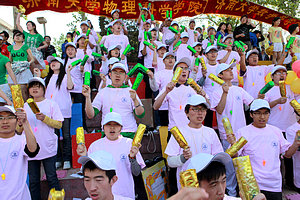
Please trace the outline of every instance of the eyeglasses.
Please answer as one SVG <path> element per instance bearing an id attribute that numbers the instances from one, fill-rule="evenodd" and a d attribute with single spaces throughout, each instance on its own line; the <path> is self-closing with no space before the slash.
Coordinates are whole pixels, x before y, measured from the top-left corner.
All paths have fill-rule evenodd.
<path id="1" fill-rule="evenodd" d="M 192 107 L 194 108 L 190 108 L 192 111 L 197 112 L 204 112 L 207 110 L 204 108 Z"/>
<path id="2" fill-rule="evenodd" d="M 6 117 L 0 116 L 0 121 L 9 120 L 17 119 L 16 118 L 16 116 L 8 116 Z"/>
<path id="3" fill-rule="evenodd" d="M 265 113 L 257 112 L 253 112 L 254 115 L 261 116 L 266 116 L 270 114 L 269 112 L 263 112 Z"/>
<path id="4" fill-rule="evenodd" d="M 273 74 L 280 75 L 287 75 L 287 72 L 276 72 Z"/>
<path id="5" fill-rule="evenodd" d="M 126 73 L 123 71 L 118 71 L 120 72 L 116 71 L 112 71 L 111 73 L 115 75 L 124 75 Z"/>
<path id="6" fill-rule="evenodd" d="M 182 68 L 183 71 L 190 71 L 189 67 L 184 67 L 186 68 Z"/>

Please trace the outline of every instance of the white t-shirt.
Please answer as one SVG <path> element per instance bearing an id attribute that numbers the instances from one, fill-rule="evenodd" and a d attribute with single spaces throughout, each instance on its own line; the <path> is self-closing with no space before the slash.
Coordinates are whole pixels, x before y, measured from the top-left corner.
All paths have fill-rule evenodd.
<path id="1" fill-rule="evenodd" d="M 146 47 L 146 55 L 144 57 L 144 66 L 148 68 L 153 68 L 152 64 L 153 60 L 153 54 L 154 54 L 153 50 L 152 50 L 148 47 Z M 144 44 L 142 41 L 140 44 L 140 51 L 142 51 L 143 50 L 145 45 Z M 158 46 L 162 43 L 159 41 L 154 41 L 154 43 Z"/>
<path id="2" fill-rule="evenodd" d="M 210 38 L 208 41 L 208 39 L 204 39 L 206 40 L 203 40 L 202 44 L 202 48 L 205 50 L 206 49 L 209 42 L 210 42 Z M 216 46 L 217 44 L 217 40 L 214 40 L 214 44 L 212 45 Z"/>
<path id="3" fill-rule="evenodd" d="M 133 176 L 131 170 L 131 166 L 128 155 L 132 146 L 132 139 L 128 138 L 123 138 L 125 137 L 121 136 L 115 141 L 110 141 L 105 137 L 94 142 L 90 146 L 88 150 L 88 155 L 96 151 L 103 150 L 111 153 L 115 160 L 117 165 L 116 174 L 118 177 L 118 181 L 112 186 L 112 190 L 113 194 L 115 194 L 135 199 L 134 186 Z M 145 164 L 141 155 L 139 151 L 135 158 L 143 170 L 144 166 L 145 168 Z"/>
<path id="4" fill-rule="evenodd" d="M 192 63 L 193 58 L 192 53 L 191 51 L 187 49 L 188 44 L 181 44 L 178 48 L 176 52 L 175 51 L 176 56 L 176 60 L 179 61 L 181 58 L 185 57 L 189 58 Z M 172 50 L 173 52 L 173 49 Z"/>
<path id="5" fill-rule="evenodd" d="M 157 67 L 156 65 L 154 73 L 156 73 L 160 71 L 165 69 L 165 65 L 163 61 L 163 58 L 162 58 L 157 55 Z"/>
<path id="6" fill-rule="evenodd" d="M 246 72 L 243 76 L 244 84 L 243 88 L 254 98 L 257 98 L 258 96 L 259 91 L 265 86 L 265 76 L 271 71 L 274 66 L 275 65 L 270 65 L 268 66 L 249 66 L 245 67 L 247 68 Z"/>
<path id="7" fill-rule="evenodd" d="M 64 118 L 71 118 L 71 112 L 72 102 L 70 92 L 71 91 L 67 89 L 67 75 L 66 73 L 61 83 L 60 90 L 57 86 L 56 88 L 56 82 L 58 78 L 58 74 L 53 74 L 50 80 L 46 89 L 45 97 L 48 99 L 50 99 L 56 102 L 58 105 Z"/>
<path id="8" fill-rule="evenodd" d="M 280 169 L 280 155 L 286 152 L 291 145 L 288 141 L 284 139 L 282 132 L 277 127 L 267 124 L 265 128 L 255 128 L 252 124 L 242 128 L 237 131 L 236 136 L 237 139 L 243 136 L 248 142 L 247 142 L 239 152 L 239 156 L 245 156 L 249 155 L 254 175 L 259 186 L 260 190 L 264 190 L 274 192 L 282 192 L 282 179 Z"/>
<path id="9" fill-rule="evenodd" d="M 196 31 L 197 33 L 197 39 L 199 35 L 199 32 L 198 31 L 194 30 L 192 30 L 189 28 L 188 27 L 187 32 L 189 35 L 188 45 L 191 45 L 192 46 L 194 42 L 198 42 L 196 41 L 195 40 L 195 36 L 194 32 Z"/>
<path id="10" fill-rule="evenodd" d="M 80 64 L 77 64 L 70 72 L 71 76 L 74 86 L 75 87 L 71 90 L 69 90 L 70 92 L 75 93 L 82 93 L 83 77 L 84 76 L 82 72 L 81 74 L 80 68 Z M 73 62 L 79 59 L 80 58 L 76 57 L 74 58 L 69 58 L 67 62 L 65 70 L 67 70 L 68 66 Z"/>
<path id="11" fill-rule="evenodd" d="M 227 64 L 231 64 L 229 63 L 233 60 L 231 59 L 236 59 L 236 63 L 239 63 L 240 62 L 240 58 L 239 54 L 235 51 L 231 51 L 229 56 L 225 63 Z M 217 61 L 219 61 L 223 59 L 227 53 L 229 51 L 223 50 L 222 50 L 218 52 Z"/>
<path id="12" fill-rule="evenodd" d="M 54 131 L 54 128 L 51 127 L 46 124 L 40 120 L 36 119 L 35 115 L 30 108 L 27 102 L 24 104 L 24 108 L 26 112 L 28 121 L 29 121 L 31 127 L 36 138 L 36 140 L 40 147 L 39 153 L 33 158 L 28 158 L 28 160 L 40 160 L 54 156 L 57 154 L 57 136 Z M 40 112 L 52 119 L 63 122 L 64 120 L 58 105 L 57 104 L 57 103 L 49 99 L 44 99 L 44 100 L 40 102 L 36 102 L 37 105 L 40 110 Z"/>
<path id="13" fill-rule="evenodd" d="M 5 173 L 5 181 L 0 176 L 0 189 L 1 199 L 10 200 L 8 199 L 15 200 L 31 200 L 30 193 L 26 182 L 28 170 L 28 157 L 24 150 L 26 143 L 26 139 L 24 134 L 20 135 L 15 134 L 15 136 L 5 139 L 0 137 L 0 147 L 1 145 L 0 158 L 4 171 L 0 167 L 1 173 Z"/>
<path id="14" fill-rule="evenodd" d="M 119 113 L 122 117 L 123 125 L 122 132 L 134 132 L 137 130 L 137 126 L 133 111 L 135 108 L 134 103 L 130 96 L 129 90 L 131 90 L 132 89 L 128 87 L 126 88 L 113 88 L 107 87 L 100 90 L 93 101 L 92 105 L 100 111 L 102 110 L 102 120 L 103 120 L 106 114 L 110 112 L 111 108 L 115 112 Z M 138 96 L 137 97 L 137 98 L 140 103 L 142 107 L 143 105 Z"/>
<path id="15" fill-rule="evenodd" d="M 300 151 L 299 150 L 292 156 L 293 160 L 293 165 L 294 179 L 294 183 L 297 188 L 300 188 L 300 155 Z M 294 142 L 297 131 L 300 130 L 300 124 L 297 122 L 292 125 L 293 126 L 288 127 L 286 131 L 286 135 L 287 141 L 291 143 L 292 144 Z"/>
<path id="16" fill-rule="evenodd" d="M 168 105 L 169 115 L 169 123 L 168 128 L 170 129 L 174 127 L 175 126 L 180 127 L 188 124 L 189 122 L 184 110 L 187 103 L 188 98 L 197 93 L 189 86 L 181 85 L 178 87 L 174 87 L 174 89 L 166 95 L 164 101 L 166 101 Z M 165 91 L 165 87 L 159 94 L 156 98 L 156 99 Z"/>
<path id="17" fill-rule="evenodd" d="M 169 82 L 171 82 L 173 75 L 173 70 L 164 69 L 164 70 L 159 71 L 154 74 L 155 79 L 157 84 L 159 88 L 159 92 L 160 92 L 166 87 Z M 168 110 L 168 105 L 166 101 L 165 100 L 159 109 L 160 110 Z"/>
<path id="18" fill-rule="evenodd" d="M 218 129 L 219 129 L 221 139 L 226 139 L 226 134 L 225 130 L 223 126 L 222 119 L 224 117 L 228 117 L 232 127 L 234 133 L 240 128 L 246 126 L 246 122 L 244 112 L 244 108 L 243 104 L 249 105 L 250 103 L 254 100 L 252 96 L 246 92 L 243 88 L 239 87 L 233 85 L 233 86 L 229 87 L 229 90 L 227 95 L 226 104 L 222 114 L 221 115 L 216 112 L 217 118 Z M 211 97 L 211 108 L 215 109 L 219 103 L 220 102 L 223 91 L 222 87 L 219 87 L 214 91 L 212 96 Z"/>
<path id="19" fill-rule="evenodd" d="M 128 37 L 127 36 L 123 34 L 119 35 L 112 34 L 108 36 L 107 36 L 105 40 L 104 45 L 107 49 L 111 46 L 116 45 L 121 45 L 121 48 L 120 53 L 121 55 L 129 43 Z"/>
<path id="20" fill-rule="evenodd" d="M 187 125 L 180 127 L 180 130 L 187 142 L 193 155 L 196 155 L 200 153 L 205 153 L 209 154 L 214 155 L 218 153 L 223 152 L 223 149 L 219 139 L 215 131 L 211 128 L 204 126 L 198 129 L 192 128 Z M 168 156 L 177 156 L 182 154 L 183 150 L 172 135 L 167 145 L 165 152 Z M 179 173 L 182 171 L 182 167 L 177 167 L 177 184 L 179 190 L 180 188 L 179 177 Z"/>
<path id="21" fill-rule="evenodd" d="M 296 115 L 293 108 L 290 104 L 289 102 L 295 99 L 294 94 L 291 90 L 289 85 L 286 85 L 287 100 L 285 104 L 278 104 L 272 108 L 271 109 L 268 123 L 271 125 L 278 127 L 281 131 L 285 132 L 287 128 L 296 122 Z M 265 98 L 269 103 L 281 97 L 280 92 L 279 86 L 275 86 L 269 90 L 265 95 Z"/>

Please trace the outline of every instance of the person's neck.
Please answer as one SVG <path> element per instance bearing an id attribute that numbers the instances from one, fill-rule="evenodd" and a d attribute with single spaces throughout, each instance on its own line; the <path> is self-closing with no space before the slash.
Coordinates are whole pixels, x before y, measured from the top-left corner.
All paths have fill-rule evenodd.
<path id="1" fill-rule="evenodd" d="M 8 134 L 1 134 L 0 132 L 0 138 L 7 139 L 13 137 L 15 134 L 15 132 L 12 132 Z"/>
<path id="2" fill-rule="evenodd" d="M 216 65 L 217 64 L 216 60 L 208 60 L 208 64 L 211 65 Z"/>
<path id="3" fill-rule="evenodd" d="M 294 32 L 290 35 L 295 36 L 297 35 L 297 32 Z"/>
<path id="4" fill-rule="evenodd" d="M 112 191 L 107 197 L 107 198 L 104 199 L 106 200 L 114 200 L 114 195 L 113 197 Z"/>
<path id="5" fill-rule="evenodd" d="M 112 83 L 111 85 L 116 88 L 119 88 L 123 85 L 121 84 L 116 84 Z"/>
<path id="6" fill-rule="evenodd" d="M 60 71 L 58 70 L 54 70 L 54 74 L 59 74 Z"/>
<path id="7" fill-rule="evenodd" d="M 259 126 L 253 122 L 252 125 L 257 128 L 265 128 L 266 127 L 266 123 L 265 125 L 261 127 L 262 126 Z"/>
<path id="8" fill-rule="evenodd" d="M 275 86 L 279 86 L 279 82 L 277 82 L 273 81 Z"/>
<path id="9" fill-rule="evenodd" d="M 23 44 L 23 42 L 21 41 L 19 41 L 14 43 L 16 44 L 14 45 L 18 46 L 22 46 Z"/>
<path id="10" fill-rule="evenodd" d="M 170 65 L 165 65 L 165 69 L 169 70 L 173 69 L 173 65 L 169 66 Z"/>
<path id="11" fill-rule="evenodd" d="M 39 97 L 34 97 L 34 101 L 36 102 L 40 102 L 44 100 L 46 98 L 43 96 Z"/>
<path id="12" fill-rule="evenodd" d="M 120 35 L 120 31 L 114 31 L 114 33 L 112 34 L 116 35 Z"/>
<path id="13" fill-rule="evenodd" d="M 36 34 L 34 30 L 30 30 L 29 33 L 32 34 Z"/>
<path id="14" fill-rule="evenodd" d="M 231 81 L 233 80 L 229 79 L 231 80 L 224 80 L 224 81 L 230 88 L 232 86 L 232 82 Z"/>
<path id="15" fill-rule="evenodd" d="M 188 125 L 191 129 L 192 128 L 198 129 L 202 127 L 202 123 L 194 123 L 190 121 Z"/>
<path id="16" fill-rule="evenodd" d="M 178 83 L 181 84 L 185 84 L 186 80 L 185 81 L 183 80 L 178 80 Z"/>

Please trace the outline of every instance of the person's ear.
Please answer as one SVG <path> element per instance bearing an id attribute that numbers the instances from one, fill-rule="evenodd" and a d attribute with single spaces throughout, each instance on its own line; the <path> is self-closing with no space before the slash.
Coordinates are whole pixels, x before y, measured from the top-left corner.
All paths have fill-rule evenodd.
<path id="1" fill-rule="evenodd" d="M 250 116 L 253 120 L 253 113 L 250 112 Z"/>
<path id="2" fill-rule="evenodd" d="M 113 177 L 110 181 L 111 186 L 115 185 L 114 184 L 118 179 L 118 177 L 116 175 L 114 176 Z"/>

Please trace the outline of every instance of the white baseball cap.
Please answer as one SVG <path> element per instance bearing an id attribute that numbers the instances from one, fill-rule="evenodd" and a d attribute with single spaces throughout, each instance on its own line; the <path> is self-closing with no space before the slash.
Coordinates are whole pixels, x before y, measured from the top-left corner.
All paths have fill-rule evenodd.
<path id="1" fill-rule="evenodd" d="M 246 57 L 246 61 L 251 54 L 255 54 L 259 55 L 259 51 L 257 49 L 253 49 L 253 50 L 247 52 Z"/>
<path id="2" fill-rule="evenodd" d="M 176 21 L 172 21 L 171 24 L 172 27 L 175 23 L 178 27 L 178 22 Z"/>
<path id="3" fill-rule="evenodd" d="M 87 21 L 83 21 L 80 23 L 80 27 L 81 25 L 85 25 L 89 27 L 89 25 Z"/>
<path id="4" fill-rule="evenodd" d="M 266 108 L 270 110 L 270 106 L 268 102 L 266 100 L 262 99 L 256 99 L 251 103 L 250 107 L 250 111 L 254 111 L 258 110 L 262 108 Z"/>
<path id="5" fill-rule="evenodd" d="M 86 34 L 81 34 L 77 37 L 77 41 L 76 39 L 77 43 L 82 37 L 86 39 L 87 39 L 87 38 Z"/>
<path id="6" fill-rule="evenodd" d="M 54 61 L 56 60 L 57 61 L 61 63 L 62 64 L 64 64 L 63 60 L 59 57 L 49 56 L 48 55 L 47 60 L 49 64 Z"/>
<path id="7" fill-rule="evenodd" d="M 159 50 L 159 49 L 164 47 L 165 48 L 167 49 L 167 46 L 166 45 L 162 43 L 163 44 L 158 45 L 157 50 Z"/>
<path id="8" fill-rule="evenodd" d="M 149 32 L 154 31 L 158 31 L 156 27 L 153 27 L 149 29 Z"/>
<path id="9" fill-rule="evenodd" d="M 197 45 L 201 45 L 202 47 L 202 43 L 200 42 L 194 42 L 192 46 L 193 48 L 197 46 Z"/>
<path id="10" fill-rule="evenodd" d="M 123 69 L 126 73 L 128 70 L 128 69 L 124 64 L 120 63 L 115 63 L 112 67 L 111 71 L 112 70 L 117 69 Z"/>
<path id="11" fill-rule="evenodd" d="M 274 67 L 273 68 L 271 72 L 272 75 L 278 70 L 282 69 L 283 70 L 287 71 L 286 67 L 285 67 L 281 65 L 277 65 Z"/>
<path id="12" fill-rule="evenodd" d="M 163 61 L 167 56 L 172 55 L 175 59 L 175 54 L 171 52 L 166 52 L 163 57 Z"/>
<path id="13" fill-rule="evenodd" d="M 226 42 L 224 41 L 229 38 L 233 39 L 233 35 L 231 34 L 229 34 L 223 38 L 222 42 Z"/>
<path id="14" fill-rule="evenodd" d="M 115 112 L 110 112 L 106 114 L 103 120 L 102 124 L 103 126 L 110 122 L 116 122 L 120 125 L 122 126 L 122 118 L 120 114 Z M 120 63 L 119 63 L 117 64 L 122 64 Z"/>
<path id="15" fill-rule="evenodd" d="M 119 62 L 119 59 L 115 57 L 111 57 L 109 60 L 109 64 L 108 62 L 109 65 Z"/>
<path id="16" fill-rule="evenodd" d="M 208 33 L 210 29 L 212 29 L 216 30 L 213 26 L 209 26 L 207 29 L 207 31 Z"/>
<path id="17" fill-rule="evenodd" d="M 183 32 L 182 34 L 181 32 L 181 38 L 187 37 L 188 38 L 189 38 L 189 34 L 187 32 Z"/>
<path id="18" fill-rule="evenodd" d="M 216 69 L 216 73 L 217 75 L 221 73 L 222 71 L 226 70 L 231 67 L 231 68 L 235 67 L 235 65 L 237 64 L 233 63 L 230 65 L 225 63 L 221 63 L 220 65 L 219 63 Z"/>
<path id="19" fill-rule="evenodd" d="M 73 46 L 75 49 L 76 47 L 75 43 L 71 42 L 69 42 L 65 45 L 65 48 L 66 50 L 68 46 Z"/>
<path id="20" fill-rule="evenodd" d="M 29 78 L 28 84 L 30 84 L 32 82 L 38 82 L 41 83 L 45 88 L 45 82 L 42 78 L 38 77 L 34 77 L 30 79 Z"/>
<path id="21" fill-rule="evenodd" d="M 120 45 L 112 45 L 108 48 L 108 52 L 116 48 L 118 48 L 120 51 L 122 48 L 122 46 Z"/>
<path id="22" fill-rule="evenodd" d="M 208 47 L 207 47 L 205 51 L 206 54 L 210 52 L 212 50 L 214 50 L 218 51 L 218 50 L 217 46 L 212 45 Z"/>
<path id="23" fill-rule="evenodd" d="M 187 161 L 182 167 L 182 171 L 184 171 L 190 169 L 195 169 L 197 174 L 198 173 L 200 172 L 204 169 L 212 162 L 214 161 L 222 163 L 226 167 L 228 163 L 232 162 L 231 158 L 227 153 L 223 152 L 219 153 L 214 156 L 213 155 L 204 153 L 200 153 L 194 156 Z"/>
<path id="24" fill-rule="evenodd" d="M 116 12 L 119 12 L 120 14 L 120 10 L 119 9 L 115 9 L 111 11 L 111 15 L 112 15 Z"/>
<path id="25" fill-rule="evenodd" d="M 82 164 L 84 166 L 87 162 L 91 161 L 100 169 L 105 170 L 103 171 L 110 170 L 116 170 L 116 163 L 111 153 L 101 150 L 97 151 L 96 151 L 87 156 L 82 156 L 78 159 L 78 163 Z"/>
<path id="26" fill-rule="evenodd" d="M 174 64 L 174 68 L 176 68 L 177 65 L 181 63 L 185 63 L 190 69 L 191 63 L 191 62 L 189 58 L 188 57 L 184 57 L 182 58 Z"/>
<path id="27" fill-rule="evenodd" d="M 15 111 L 16 112 L 14 108 L 14 107 L 6 105 L 4 106 L 0 106 L 0 112 L 9 112 L 15 115 Z"/>
<path id="28" fill-rule="evenodd" d="M 149 20 L 146 20 L 146 25 L 147 23 L 151 24 L 151 19 L 147 19 Z"/>
<path id="29" fill-rule="evenodd" d="M 111 22 L 112 26 L 116 23 L 119 22 L 122 24 L 123 24 L 123 21 L 121 19 L 117 19 Z"/>
<path id="30" fill-rule="evenodd" d="M 202 104 L 204 104 L 207 108 L 211 108 L 210 107 L 206 100 L 203 96 L 196 94 L 197 95 L 193 95 L 190 97 L 188 99 L 186 106 L 188 105 L 195 106 Z"/>

